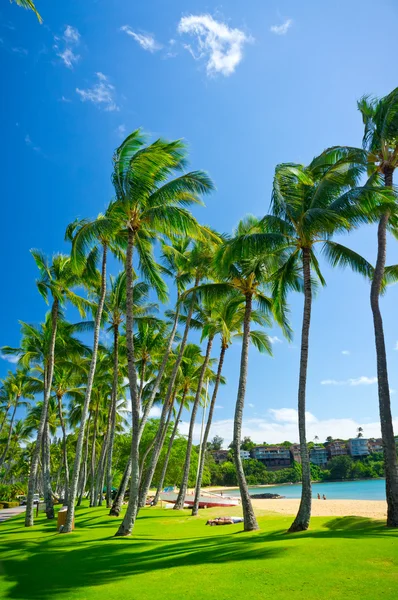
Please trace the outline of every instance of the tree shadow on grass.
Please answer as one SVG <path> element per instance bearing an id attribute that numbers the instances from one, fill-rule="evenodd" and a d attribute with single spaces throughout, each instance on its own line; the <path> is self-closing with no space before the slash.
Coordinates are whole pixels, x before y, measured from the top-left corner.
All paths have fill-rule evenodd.
<path id="1" fill-rule="evenodd" d="M 245 537 L 222 535 L 222 536 L 172 540 L 143 540 L 139 538 L 105 538 L 94 542 L 86 540 L 81 543 L 68 536 L 66 540 L 57 538 L 54 543 L 34 544 L 14 542 L 12 553 L 3 557 L 2 566 L 6 581 L 14 584 L 5 598 L 24 600 L 49 600 L 70 591 L 112 583 L 130 576 L 160 570 L 208 564 L 237 562 L 251 560 L 267 560 L 275 558 L 281 553 L 286 553 L 286 548 L 271 547 L 257 536 Z"/>

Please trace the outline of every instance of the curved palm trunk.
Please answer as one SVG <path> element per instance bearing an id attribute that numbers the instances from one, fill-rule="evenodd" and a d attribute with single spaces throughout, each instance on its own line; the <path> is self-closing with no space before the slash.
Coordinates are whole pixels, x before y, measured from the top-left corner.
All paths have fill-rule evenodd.
<path id="1" fill-rule="evenodd" d="M 82 500 L 86 485 L 87 475 L 87 467 L 89 447 L 89 436 L 87 433 L 84 451 L 84 456 L 83 461 L 81 465 L 79 477 L 79 494 L 77 503 L 77 507 L 81 505 Z M 90 424 L 91 418 L 91 412 L 88 417 L 87 426 L 87 431 L 89 431 Z"/>
<path id="2" fill-rule="evenodd" d="M 101 450 L 97 471 L 95 483 L 94 499 L 93 506 L 102 505 L 103 492 L 103 488 L 105 472 L 105 468 L 106 456 L 108 448 L 110 429 L 112 417 L 112 399 L 111 401 L 108 412 L 107 426 L 104 439 Z"/>
<path id="3" fill-rule="evenodd" d="M 96 449 L 97 427 L 98 423 L 99 403 L 99 399 L 96 408 L 94 423 L 92 441 L 92 445 L 90 467 L 90 507 L 94 507 L 94 499 L 95 477 L 96 455 Z"/>
<path id="4" fill-rule="evenodd" d="M 170 438 L 167 451 L 159 481 L 154 499 L 152 505 L 156 506 L 159 500 L 159 497 L 162 490 L 171 454 L 172 448 L 176 434 L 178 430 L 178 426 L 181 416 L 187 391 L 184 390 L 179 409 L 175 422 L 173 430 Z"/>
<path id="5" fill-rule="evenodd" d="M 93 349 L 84 403 L 82 411 L 80 427 L 76 447 L 74 466 L 69 494 L 69 502 L 65 526 L 61 533 L 68 533 L 72 531 L 72 527 L 75 511 L 75 503 L 79 478 L 83 447 L 92 389 L 94 380 L 97 358 L 101 321 L 106 292 L 106 271 L 107 247 L 104 243 L 103 248 L 101 275 L 101 288 L 94 329 Z"/>
<path id="6" fill-rule="evenodd" d="M 390 214 L 386 213 L 381 217 L 378 228 L 378 242 L 377 259 L 371 287 L 370 299 L 373 318 L 377 359 L 378 392 L 379 396 L 379 408 L 384 455 L 386 482 L 387 516 L 387 527 L 398 527 L 398 465 L 391 410 L 390 393 L 383 324 L 379 303 L 379 298 L 384 274 L 386 255 L 386 230 Z M 385 186 L 392 187 L 393 183 L 393 169 L 385 170 Z"/>
<path id="7" fill-rule="evenodd" d="M 133 255 L 134 233 L 130 227 L 128 233 L 128 241 L 126 255 L 126 283 L 127 287 L 126 298 L 126 331 L 127 353 L 128 375 L 132 409 L 132 433 L 131 452 L 130 456 L 131 462 L 130 493 L 128 506 L 123 520 L 115 535 L 118 536 L 126 536 L 130 535 L 134 526 L 138 510 L 139 476 L 140 410 L 140 406 L 137 382 L 137 374 L 135 366 L 133 328 Z"/>
<path id="8" fill-rule="evenodd" d="M 170 404 L 166 421 L 163 427 L 161 441 L 160 443 L 162 451 L 164 444 L 169 426 L 171 419 L 172 414 L 175 400 L 176 392 L 174 392 L 172 400 Z M 142 486 L 140 489 L 139 502 L 139 508 L 145 507 L 147 498 L 147 493 L 144 495 Z M 144 461 L 142 464 L 142 470 L 140 474 L 142 480 L 142 475 L 144 467 Z M 153 448 L 156 437 L 156 435 L 150 446 Z"/>
<path id="9" fill-rule="evenodd" d="M 296 532 L 308 529 L 311 515 L 312 492 L 311 487 L 311 482 L 310 463 L 306 437 L 306 418 L 305 414 L 306 406 L 306 390 L 308 359 L 309 340 L 312 300 L 310 253 L 310 248 L 303 248 L 302 252 L 304 287 L 304 305 L 301 344 L 300 364 L 298 398 L 298 418 L 300 449 L 302 468 L 302 491 L 301 500 L 298 512 L 294 521 L 289 529 L 289 532 Z"/>
<path id="10" fill-rule="evenodd" d="M 240 492 L 244 519 L 244 531 L 250 531 L 258 529 L 257 521 L 254 513 L 243 468 L 240 454 L 241 436 L 244 403 L 247 379 L 248 361 L 248 356 L 250 337 L 250 325 L 252 309 L 252 295 L 246 295 L 245 310 L 243 328 L 243 333 L 239 381 L 234 420 L 233 445 L 234 451 L 234 460 Z"/>
<path id="11" fill-rule="evenodd" d="M 173 508 L 173 510 L 182 510 L 183 508 L 187 491 L 191 459 L 194 429 L 197 411 L 199 406 L 200 399 L 203 386 L 205 373 L 209 362 L 214 336 L 210 336 L 208 340 L 205 357 L 200 373 L 195 399 L 193 404 L 188 437 L 186 454 L 182 478 L 178 496 Z"/>
<path id="12" fill-rule="evenodd" d="M 119 327 L 116 323 L 114 326 L 114 358 L 113 373 L 112 396 L 112 407 L 108 449 L 106 471 L 106 499 L 107 507 L 111 508 L 112 486 L 112 464 L 114 441 L 115 437 L 116 419 L 117 392 L 118 386 L 119 352 Z"/>
<path id="13" fill-rule="evenodd" d="M 46 512 L 47 519 L 54 519 L 54 515 L 53 496 L 51 483 L 50 462 L 50 436 L 48 422 L 46 422 L 45 429 L 42 442 L 42 454 L 43 478 L 44 498 L 46 506 L 45 512 Z"/>
<path id="14" fill-rule="evenodd" d="M 187 315 L 183 337 L 180 346 L 179 354 L 175 362 L 171 376 L 169 381 L 164 404 L 160 419 L 159 426 L 154 447 L 144 481 L 141 487 L 140 500 L 139 498 L 140 505 L 144 506 L 161 451 L 162 445 L 162 433 L 167 413 L 167 408 L 171 399 L 178 370 L 181 363 L 186 345 L 196 298 L 196 294 L 193 294 L 188 314 Z M 195 281 L 195 288 L 199 282 L 198 276 Z"/>
<path id="15" fill-rule="evenodd" d="M 209 410 L 209 412 L 205 430 L 202 442 L 202 452 L 200 458 L 197 481 L 196 482 L 194 502 L 192 509 L 192 516 L 198 515 L 200 491 L 202 482 L 204 465 L 205 461 L 207 441 L 209 436 L 214 412 L 215 404 L 218 392 L 224 360 L 225 354 L 227 346 L 222 342 L 216 378 Z"/>
<path id="16" fill-rule="evenodd" d="M 2 466 L 9 450 L 11 439 L 16 412 L 18 404 L 18 397 L 16 397 L 15 402 L 14 408 L 10 422 L 8 435 L 5 449 L 0 459 L 0 467 Z"/>
<path id="17" fill-rule="evenodd" d="M 111 508 L 109 514 L 110 516 L 114 516 L 119 517 L 125 493 L 126 492 L 131 473 L 131 461 L 130 456 L 126 465 L 119 487 Z"/>
<path id="18" fill-rule="evenodd" d="M 155 435 L 154 437 L 150 444 L 149 444 L 142 457 L 140 465 L 140 482 L 141 480 L 142 476 L 145 466 L 146 460 L 149 454 L 153 448 L 155 440 Z"/>
<path id="19" fill-rule="evenodd" d="M 42 408 L 35 446 L 33 451 L 28 486 L 27 501 L 25 517 L 25 527 L 33 526 L 34 522 L 33 517 L 33 513 L 34 507 L 33 502 L 41 450 L 43 436 L 48 413 L 48 408 L 50 397 L 53 377 L 54 365 L 55 343 L 57 330 L 58 308 L 58 300 L 55 298 L 53 302 L 51 314 L 52 316 L 52 327 L 49 351 L 47 375 Z"/>
<path id="20" fill-rule="evenodd" d="M 69 470 L 67 452 L 67 443 L 65 421 L 63 416 L 62 403 L 62 396 L 57 393 L 58 407 L 58 414 L 62 431 L 62 435 L 63 439 L 62 442 L 63 460 L 63 464 L 65 471 L 65 482 L 64 501 L 64 505 L 67 505 L 68 501 L 69 476 Z"/>

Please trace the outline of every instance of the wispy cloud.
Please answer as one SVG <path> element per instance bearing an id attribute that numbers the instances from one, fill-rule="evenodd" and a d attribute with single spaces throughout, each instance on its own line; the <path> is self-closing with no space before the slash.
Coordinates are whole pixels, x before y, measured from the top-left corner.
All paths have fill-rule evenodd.
<path id="1" fill-rule="evenodd" d="M 249 403 L 248 406 L 251 408 L 255 408 L 255 405 L 253 403 Z"/>
<path id="2" fill-rule="evenodd" d="M 63 37 L 65 41 L 72 44 L 76 44 L 79 43 L 81 37 L 79 32 L 78 29 L 70 25 L 67 25 L 64 31 Z"/>
<path id="3" fill-rule="evenodd" d="M 15 364 L 18 362 L 19 358 L 19 356 L 9 355 L 0 354 L 0 358 L 10 363 Z"/>
<path id="4" fill-rule="evenodd" d="M 120 124 L 117 128 L 116 130 L 117 134 L 121 137 L 124 137 L 126 132 L 126 126 L 124 124 Z"/>
<path id="5" fill-rule="evenodd" d="M 275 34 L 278 35 L 285 35 L 293 24 L 293 20 L 291 19 L 287 19 L 283 24 L 279 25 L 275 25 L 271 26 L 270 31 Z"/>
<path id="6" fill-rule="evenodd" d="M 277 336 L 269 336 L 270 343 L 274 345 L 275 344 L 282 343 L 282 340 Z"/>
<path id="7" fill-rule="evenodd" d="M 31 139 L 29 134 L 26 134 L 24 140 L 26 145 L 36 152 L 41 153 L 41 148 L 33 143 L 32 139 Z"/>
<path id="8" fill-rule="evenodd" d="M 119 109 L 115 100 L 115 87 L 109 83 L 108 79 L 102 72 L 97 72 L 96 74 L 98 81 L 91 87 L 84 89 L 76 88 L 76 91 L 83 103 L 87 101 L 97 105 L 107 111 L 118 111 Z"/>
<path id="9" fill-rule="evenodd" d="M 215 409 L 221 410 L 219 409 L 224 409 L 224 406 L 220 405 L 215 405 Z"/>
<path id="10" fill-rule="evenodd" d="M 371 385 L 377 383 L 377 377 L 372 377 L 363 376 L 356 378 L 352 378 L 345 380 L 341 380 L 329 379 L 321 381 L 321 385 L 345 386 Z"/>
<path id="11" fill-rule="evenodd" d="M 28 55 L 28 50 L 22 47 L 13 47 L 11 48 L 12 52 L 22 55 Z"/>
<path id="12" fill-rule="evenodd" d="M 348 350 L 342 350 L 342 352 L 340 352 L 344 355 L 350 355 L 350 351 Z"/>
<path id="13" fill-rule="evenodd" d="M 236 28 L 230 28 L 227 24 L 217 21 L 209 14 L 203 14 L 201 15 L 190 15 L 181 19 L 178 26 L 178 32 L 181 34 L 189 34 L 195 37 L 197 42 L 197 48 L 196 52 L 189 44 L 184 46 L 196 60 L 206 59 L 206 69 L 209 76 L 220 73 L 225 76 L 231 75 L 243 58 L 243 48 L 244 44 L 252 40 L 244 32 Z"/>
<path id="14" fill-rule="evenodd" d="M 68 98 L 62 95 L 60 99 L 59 97 L 59 101 L 65 103 L 70 103 L 72 102 L 71 99 Z"/>
<path id="15" fill-rule="evenodd" d="M 57 55 L 63 62 L 66 67 L 70 69 L 80 60 L 80 55 L 76 53 L 75 49 L 80 43 L 80 34 L 78 30 L 70 25 L 67 25 L 62 36 L 62 39 L 57 36 L 54 37 L 55 43 L 53 47 L 57 51 Z"/>
<path id="16" fill-rule="evenodd" d="M 144 32 L 138 33 L 132 30 L 129 25 L 125 25 L 120 28 L 121 32 L 122 31 L 133 38 L 143 49 L 152 53 L 160 50 L 163 46 L 157 42 L 152 34 Z"/>

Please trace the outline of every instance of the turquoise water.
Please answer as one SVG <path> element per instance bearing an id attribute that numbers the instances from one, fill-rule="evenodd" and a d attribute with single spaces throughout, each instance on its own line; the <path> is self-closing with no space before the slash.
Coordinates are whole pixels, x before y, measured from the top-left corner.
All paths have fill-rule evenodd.
<path id="1" fill-rule="evenodd" d="M 386 500 L 385 487 L 385 479 L 375 479 L 373 480 L 347 481 L 338 482 L 316 483 L 312 484 L 313 494 L 313 498 L 316 498 L 318 493 L 322 496 L 324 493 L 327 499 L 339 499 L 382 500 Z M 301 484 L 295 484 L 291 485 L 284 485 L 264 487 L 249 487 L 250 494 L 271 493 L 279 494 L 288 498 L 301 498 Z M 228 495 L 233 496 L 239 495 L 239 490 L 228 490 Z"/>

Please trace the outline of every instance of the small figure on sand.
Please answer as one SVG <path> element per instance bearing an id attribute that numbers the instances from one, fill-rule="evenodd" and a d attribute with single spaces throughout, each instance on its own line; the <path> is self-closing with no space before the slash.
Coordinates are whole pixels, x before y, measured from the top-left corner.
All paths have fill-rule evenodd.
<path id="1" fill-rule="evenodd" d="M 206 525 L 214 526 L 225 525 L 234 524 L 239 523 L 244 521 L 243 517 L 218 517 L 218 518 L 207 520 Z"/>
<path id="2" fill-rule="evenodd" d="M 325 499 L 326 501 L 326 497 L 324 493 L 322 497 L 324 501 Z"/>
<path id="3" fill-rule="evenodd" d="M 321 499 L 321 497 L 319 493 L 317 495 L 318 500 L 319 499 Z"/>

